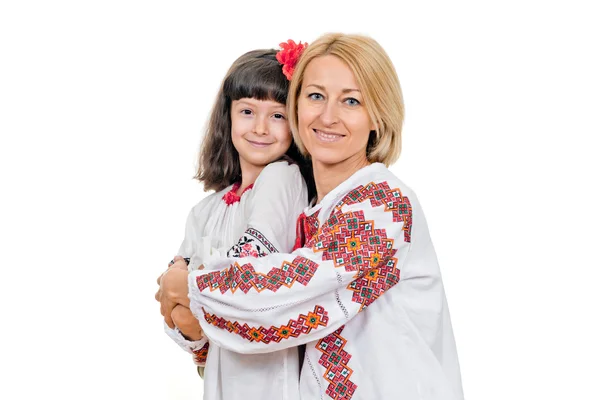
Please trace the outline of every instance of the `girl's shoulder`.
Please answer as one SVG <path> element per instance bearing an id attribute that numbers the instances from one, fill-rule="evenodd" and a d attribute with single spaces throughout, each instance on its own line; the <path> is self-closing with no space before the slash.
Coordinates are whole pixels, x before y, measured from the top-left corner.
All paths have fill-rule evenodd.
<path id="1" fill-rule="evenodd" d="M 257 178 L 253 186 L 251 197 L 254 201 L 264 202 L 266 197 L 270 198 L 274 197 L 293 202 L 302 199 L 306 200 L 308 196 L 307 191 L 307 187 L 299 168 L 296 164 L 284 160 L 270 163 L 261 172 Z"/>
<path id="2" fill-rule="evenodd" d="M 296 184 L 303 180 L 299 167 L 295 163 L 291 163 L 286 160 L 279 161 L 276 161 L 269 164 L 263 169 L 257 178 L 254 187 L 266 182 L 280 184 Z"/>
<path id="3" fill-rule="evenodd" d="M 223 196 L 230 191 L 233 185 L 231 185 L 217 192 L 214 192 L 208 195 L 201 200 L 192 208 L 191 212 L 196 216 L 203 214 L 210 213 L 212 209 L 221 205 Z"/>

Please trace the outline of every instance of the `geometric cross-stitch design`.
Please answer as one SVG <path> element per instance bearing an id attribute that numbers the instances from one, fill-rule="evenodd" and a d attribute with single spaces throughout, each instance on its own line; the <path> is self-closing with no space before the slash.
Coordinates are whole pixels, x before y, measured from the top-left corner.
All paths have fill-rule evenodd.
<path id="1" fill-rule="evenodd" d="M 337 208 L 344 204 L 350 205 L 362 202 L 368 199 L 373 207 L 384 205 L 385 212 L 392 212 L 394 222 L 403 222 L 404 239 L 406 243 L 411 241 L 412 215 L 412 208 L 408 197 L 402 195 L 400 189 L 390 189 L 387 182 L 376 183 L 371 182 L 365 186 L 359 186 L 348 193 L 343 200 L 338 203 Z"/>
<path id="2" fill-rule="evenodd" d="M 304 235 L 306 239 L 304 247 L 312 247 L 311 242 L 313 242 L 314 237 L 318 230 L 319 226 L 319 218 L 318 220 L 319 210 L 311 215 L 305 217 L 304 226 L 305 231 Z"/>
<path id="3" fill-rule="evenodd" d="M 335 400 L 350 400 L 358 386 L 350 380 L 353 370 L 349 368 L 348 363 L 352 356 L 344 349 L 347 340 L 340 335 L 345 326 L 342 326 L 336 331 L 320 340 L 315 347 L 323 353 L 319 360 L 319 364 L 323 366 L 326 370 L 323 376 L 329 383 L 326 392 L 329 397 Z"/>
<path id="4" fill-rule="evenodd" d="M 360 304 L 359 312 L 368 306 L 387 290 L 397 284 L 400 279 L 400 269 L 396 267 L 398 261 L 394 256 L 397 250 L 393 249 L 394 240 L 387 237 L 386 229 L 376 229 L 373 221 L 366 221 L 362 210 L 342 213 L 342 206 L 359 203 L 369 200 L 372 207 L 383 205 L 385 211 L 392 211 L 394 223 L 403 221 L 404 240 L 410 243 L 410 234 L 412 223 L 412 209 L 407 197 L 403 197 L 398 189 L 390 190 L 386 182 L 378 184 L 371 183 L 366 186 L 360 186 L 349 192 L 337 205 L 334 211 L 315 236 L 311 242 L 314 252 L 322 252 L 322 260 L 333 260 L 335 268 L 344 266 L 346 271 L 358 271 L 359 273 L 346 289 L 353 291 L 352 301 Z"/>
<path id="5" fill-rule="evenodd" d="M 274 268 L 266 274 L 256 272 L 251 263 L 247 263 L 240 266 L 237 262 L 222 270 L 209 273 L 196 277 L 196 283 L 200 291 L 209 288 L 211 292 L 218 289 L 223 293 L 229 290 L 233 293 L 239 289 L 247 294 L 253 287 L 257 292 L 261 292 L 266 289 L 275 292 L 282 286 L 290 287 L 296 282 L 306 286 L 314 275 L 318 265 L 314 262 L 303 257 L 298 256 L 291 262 L 284 261 L 280 268 Z"/>
<path id="6" fill-rule="evenodd" d="M 236 244 L 229 249 L 227 253 L 227 257 L 233 257 L 237 258 L 248 257 L 262 257 L 268 254 L 278 252 L 275 246 L 259 231 L 253 228 L 248 228 Z"/>
<path id="7" fill-rule="evenodd" d="M 338 210 L 330 217 L 321 230 L 315 237 L 313 245 L 314 252 L 322 252 L 323 260 L 333 260 L 335 267 L 344 266 L 346 271 L 365 271 L 372 268 L 376 268 L 384 258 L 391 256 L 396 251 L 392 249 L 394 243 L 393 239 L 388 239 L 384 229 L 375 229 L 373 221 L 366 221 L 362 210 L 343 213 Z"/>
<path id="8" fill-rule="evenodd" d="M 355 302 L 361 304 L 359 311 L 361 311 L 373 302 L 383 293 L 398 283 L 400 279 L 400 270 L 397 266 L 397 258 L 389 257 L 386 262 L 381 264 L 378 268 L 373 268 L 369 270 L 361 277 L 351 282 L 346 288 L 354 292 L 352 299 Z"/>
<path id="9" fill-rule="evenodd" d="M 273 341 L 278 343 L 283 339 L 287 339 L 291 337 L 297 338 L 302 334 L 306 334 L 320 326 L 326 326 L 329 320 L 327 311 L 321 306 L 317 305 L 314 310 L 306 315 L 300 315 L 296 320 L 290 319 L 288 323 L 279 327 L 272 326 L 267 328 L 261 326 L 257 327 L 251 327 L 245 323 L 243 325 L 236 321 L 232 322 L 224 319 L 213 314 L 209 314 L 203 309 L 205 320 L 209 323 L 221 329 L 234 333 L 251 342 L 262 342 L 267 344 Z"/>
<path id="10" fill-rule="evenodd" d="M 203 347 L 197 350 L 193 350 L 194 357 L 194 361 L 196 365 L 198 365 L 202 366 L 206 364 L 209 346 L 209 342 L 206 342 Z"/>
<path id="11" fill-rule="evenodd" d="M 293 251 L 299 248 L 308 247 L 312 247 L 311 241 L 317 232 L 319 227 L 319 221 L 318 217 L 320 209 L 314 213 L 308 216 L 304 212 L 300 214 L 297 220 L 296 227 L 296 237 L 295 244 L 292 250 Z"/>

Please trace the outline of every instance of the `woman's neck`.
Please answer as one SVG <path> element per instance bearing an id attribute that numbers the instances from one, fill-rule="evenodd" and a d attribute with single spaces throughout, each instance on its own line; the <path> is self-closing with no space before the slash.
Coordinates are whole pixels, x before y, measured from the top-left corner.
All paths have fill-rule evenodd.
<path id="1" fill-rule="evenodd" d="M 313 160 L 313 170 L 316 188 L 317 190 L 317 203 L 320 203 L 325 196 L 360 169 L 371 164 L 364 155 L 361 154 L 361 157 L 351 157 L 339 163 L 333 164 L 326 164 Z"/>

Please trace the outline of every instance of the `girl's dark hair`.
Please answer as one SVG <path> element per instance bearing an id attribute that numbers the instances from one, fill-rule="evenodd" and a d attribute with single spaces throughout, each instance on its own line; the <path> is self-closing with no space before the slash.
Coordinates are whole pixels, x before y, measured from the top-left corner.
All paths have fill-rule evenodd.
<path id="1" fill-rule="evenodd" d="M 231 136 L 231 102 L 245 98 L 253 98 L 259 100 L 271 100 L 285 105 L 287 100 L 289 82 L 282 72 L 282 67 L 275 57 L 277 51 L 272 49 L 250 51 L 238 58 L 232 65 L 225 76 L 213 107 L 208 125 L 201 147 L 198 164 L 198 168 L 195 178 L 203 183 L 205 191 L 212 190 L 219 191 L 241 180 L 241 170 L 238 153 L 233 144 Z M 315 196 L 316 190 L 310 162 L 303 157 L 293 142 L 285 154 L 298 165 L 307 185 L 309 194 L 309 200 Z"/>

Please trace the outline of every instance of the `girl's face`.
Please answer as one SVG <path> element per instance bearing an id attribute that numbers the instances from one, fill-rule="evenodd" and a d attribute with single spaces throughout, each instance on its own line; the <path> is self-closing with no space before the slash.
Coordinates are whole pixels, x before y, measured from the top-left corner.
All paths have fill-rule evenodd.
<path id="1" fill-rule="evenodd" d="M 231 119 L 232 127 L 231 131 L 233 144 L 239 154 L 242 169 L 249 167 L 263 167 L 283 156 L 291 145 L 292 137 L 288 123 L 284 104 L 269 100 L 257 100 L 253 98 L 243 98 L 239 100 L 232 101 L 231 108 Z"/>
<path id="2" fill-rule="evenodd" d="M 334 56 L 326 55 L 314 59 L 308 64 L 304 73 L 302 86 L 298 100 L 298 127 L 300 138 L 312 158 L 313 162 L 331 165 L 340 163 L 348 160 L 360 163 L 367 162 L 366 152 L 370 131 L 375 129 L 366 109 L 363 104 L 363 98 L 353 73 L 346 63 Z"/>

